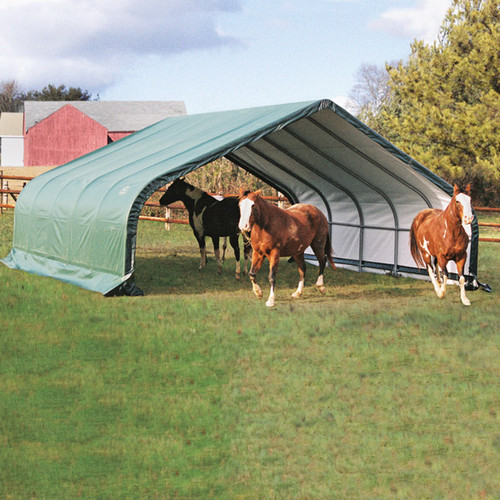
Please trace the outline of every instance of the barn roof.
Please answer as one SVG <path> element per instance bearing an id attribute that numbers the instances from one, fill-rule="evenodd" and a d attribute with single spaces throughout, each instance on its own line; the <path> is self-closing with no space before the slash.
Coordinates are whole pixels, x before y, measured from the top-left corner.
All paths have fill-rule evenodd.
<path id="1" fill-rule="evenodd" d="M 64 106 L 70 104 L 91 118 L 105 127 L 108 131 L 113 132 L 137 131 L 164 119 L 173 116 L 186 115 L 185 103 L 181 101 L 24 101 L 25 131 L 26 131 Z"/>
<path id="2" fill-rule="evenodd" d="M 452 187 L 331 101 L 323 100 L 169 118 L 87 155 L 37 177 L 24 188 L 16 205 L 13 249 L 4 261 L 8 266 L 56 278 L 105 294 L 121 288 L 127 293 L 137 292 L 133 279 L 137 224 L 141 209 L 151 194 L 167 183 L 223 156 L 273 185 L 295 202 L 313 203 L 325 213 L 330 224 L 336 264 L 363 271 L 419 274 L 409 253 L 408 234 L 411 223 L 417 212 L 426 207 L 445 208 L 451 197 Z M 477 262 L 477 227 L 476 223 L 468 271 L 475 274 Z"/>

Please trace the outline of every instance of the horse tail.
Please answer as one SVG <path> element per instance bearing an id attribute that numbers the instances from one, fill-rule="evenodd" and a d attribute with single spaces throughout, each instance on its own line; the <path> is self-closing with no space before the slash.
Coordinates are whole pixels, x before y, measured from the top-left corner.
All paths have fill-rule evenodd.
<path id="1" fill-rule="evenodd" d="M 417 243 L 416 230 L 416 218 L 412 224 L 410 231 L 410 251 L 413 258 L 418 268 L 425 266 L 420 250 Z"/>
<path id="2" fill-rule="evenodd" d="M 331 266 L 335 271 L 336 267 L 333 260 L 333 249 L 331 244 L 331 240 L 329 230 L 327 233 L 327 237 L 325 247 L 325 255 L 327 258 Z"/>

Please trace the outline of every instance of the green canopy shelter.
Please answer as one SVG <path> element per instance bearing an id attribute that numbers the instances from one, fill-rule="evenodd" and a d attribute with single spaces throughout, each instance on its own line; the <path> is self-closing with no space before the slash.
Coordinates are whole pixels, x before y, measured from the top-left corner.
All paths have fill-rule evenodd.
<path id="1" fill-rule="evenodd" d="M 59 279 L 104 294 L 141 294 L 133 279 L 138 218 L 144 203 L 158 189 L 169 182 L 223 156 L 285 193 L 292 202 L 312 203 L 322 210 L 330 223 L 336 264 L 355 270 L 422 276 L 426 271 L 417 269 L 409 253 L 408 234 L 413 217 L 424 207 L 445 208 L 451 199 L 453 188 L 330 100 L 321 100 L 168 118 L 125 138 L 36 177 L 23 190 L 16 204 L 13 249 L 3 261 L 9 267 Z M 476 220 L 472 226 L 472 234 L 466 271 L 469 280 L 474 280 L 477 270 L 478 227 Z"/>

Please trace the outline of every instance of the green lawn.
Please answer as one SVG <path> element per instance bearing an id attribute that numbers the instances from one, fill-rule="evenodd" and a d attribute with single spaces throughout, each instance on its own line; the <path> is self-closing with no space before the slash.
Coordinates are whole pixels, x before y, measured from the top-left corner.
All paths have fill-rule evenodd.
<path id="1" fill-rule="evenodd" d="M 282 261 L 278 275 L 277 306 L 271 310 L 253 296 L 248 279 L 234 280 L 232 250 L 220 277 L 213 257 L 200 274 L 195 240 L 187 226 L 175 226 L 167 233 L 161 223 L 141 222 L 139 228 L 136 280 L 147 296 L 108 298 L 67 284 L 0 267 L 0 497 L 16 499 L 129 498 L 301 499 L 406 498 L 500 498 L 500 345 L 499 334 L 500 244 L 481 243 L 479 279 L 492 285 L 493 293 L 469 292 L 470 308 L 461 305 L 458 287 L 451 287 L 444 300 L 438 300 L 428 282 L 326 269 L 326 296 L 319 295 L 314 286 L 316 269 L 310 265 L 304 297 L 296 302 L 288 298 L 298 285 L 295 266 Z M 0 258 L 11 249 L 12 215 L 0 216 Z M 267 296 L 267 265 L 258 276 Z"/>

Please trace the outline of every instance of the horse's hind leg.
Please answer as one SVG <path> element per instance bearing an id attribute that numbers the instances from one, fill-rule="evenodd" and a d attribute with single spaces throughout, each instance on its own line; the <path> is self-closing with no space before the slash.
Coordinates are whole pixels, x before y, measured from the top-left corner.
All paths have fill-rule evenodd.
<path id="1" fill-rule="evenodd" d="M 200 260 L 199 271 L 200 271 L 205 267 L 206 263 L 206 253 L 205 238 L 202 236 L 196 236 L 198 241 L 200 252 Z"/>
<path id="2" fill-rule="evenodd" d="M 227 237 L 225 237 L 223 238 L 222 253 L 222 257 L 221 259 L 223 264 L 225 261 L 225 255 L 227 247 Z"/>
<path id="3" fill-rule="evenodd" d="M 293 298 L 300 298 L 303 292 L 305 280 L 306 269 L 305 258 L 303 253 L 298 255 L 293 256 L 293 259 L 296 263 L 298 267 L 299 277 L 299 282 L 297 290 L 290 296 Z"/>
<path id="4" fill-rule="evenodd" d="M 250 241 L 251 240 L 243 235 L 242 238 L 243 238 L 244 260 L 244 266 L 243 273 L 247 275 L 248 269 L 248 261 L 251 261 L 252 257 L 252 247 Z"/>
<path id="5" fill-rule="evenodd" d="M 439 298 L 443 298 L 442 291 L 441 287 L 436 278 L 436 276 L 433 268 L 429 262 L 426 267 L 427 267 L 428 273 L 435 290 L 436 293 Z"/>
<path id="6" fill-rule="evenodd" d="M 234 234 L 229 237 L 230 243 L 233 249 L 236 261 L 236 265 L 235 274 L 236 279 L 240 279 L 240 250 L 238 238 L 238 233 Z"/>
<path id="7" fill-rule="evenodd" d="M 470 300 L 466 297 L 465 290 L 465 278 L 463 274 L 463 269 L 465 265 L 466 260 L 465 258 L 456 262 L 457 266 L 457 270 L 459 275 L 459 281 L 461 300 L 463 304 L 463 305 L 470 306 Z"/>
<path id="8" fill-rule="evenodd" d="M 222 262 L 220 258 L 219 237 L 212 237 L 213 244 L 214 248 L 214 253 L 216 258 L 218 269 L 219 276 L 222 272 Z"/>
<path id="9" fill-rule="evenodd" d="M 323 277 L 327 259 L 325 253 L 325 242 L 321 242 L 317 243 L 313 243 L 311 246 L 318 261 L 319 265 L 319 271 L 317 280 L 316 285 L 320 293 L 323 294 L 327 291 L 324 285 Z"/>
<path id="10" fill-rule="evenodd" d="M 438 283 L 440 283 L 440 294 L 441 292 L 440 298 L 444 298 L 446 291 L 447 280 L 448 276 L 447 271 L 447 259 L 441 256 L 438 260 L 437 267 Z"/>

